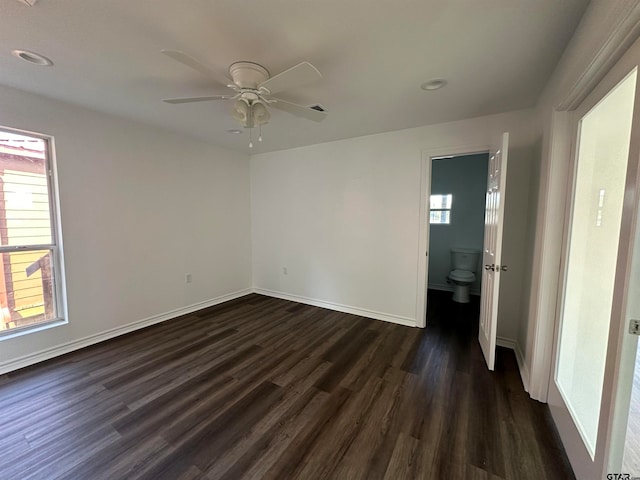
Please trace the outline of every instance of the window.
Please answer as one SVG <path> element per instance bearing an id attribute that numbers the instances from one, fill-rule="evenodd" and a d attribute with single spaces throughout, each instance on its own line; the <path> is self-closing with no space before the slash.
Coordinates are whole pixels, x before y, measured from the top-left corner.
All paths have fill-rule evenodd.
<path id="1" fill-rule="evenodd" d="M 0 327 L 0 338 L 8 334 L 61 320 L 60 296 L 56 287 L 59 254 L 55 224 L 53 193 L 51 181 L 50 142 L 45 138 L 0 128 Z"/>
<path id="2" fill-rule="evenodd" d="M 438 194 L 430 196 L 430 224 L 450 224 L 451 218 L 452 194 Z"/>

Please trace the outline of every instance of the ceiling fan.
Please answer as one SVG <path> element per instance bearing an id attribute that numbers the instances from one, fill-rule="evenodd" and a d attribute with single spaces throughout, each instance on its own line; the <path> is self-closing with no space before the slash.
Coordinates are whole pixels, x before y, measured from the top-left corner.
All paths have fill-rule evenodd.
<path id="1" fill-rule="evenodd" d="M 232 110 L 232 117 L 246 128 L 250 128 L 250 136 L 249 147 L 253 146 L 251 136 L 252 129 L 267 124 L 270 118 L 269 107 L 276 108 L 302 118 L 318 122 L 322 121 L 328 115 L 321 109 L 308 107 L 287 101 L 273 96 L 273 94 L 314 83 L 322 78 L 320 73 L 310 62 L 302 62 L 272 77 L 266 68 L 256 63 L 243 61 L 231 64 L 228 70 L 230 78 L 207 67 L 192 57 L 183 52 L 175 50 L 162 50 L 163 54 L 205 75 L 218 84 L 226 86 L 234 92 L 226 95 L 219 95 L 164 99 L 163 101 L 170 104 L 177 104 L 217 100 L 235 100 Z M 258 140 L 263 141 L 260 133 Z"/>

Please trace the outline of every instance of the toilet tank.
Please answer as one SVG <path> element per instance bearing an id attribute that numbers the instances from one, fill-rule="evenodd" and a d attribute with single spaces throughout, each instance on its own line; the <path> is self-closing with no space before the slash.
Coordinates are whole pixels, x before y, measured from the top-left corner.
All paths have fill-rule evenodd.
<path id="1" fill-rule="evenodd" d="M 478 265 L 479 257 L 481 252 L 479 250 L 464 248 L 451 248 L 451 256 L 452 270 L 463 270 L 473 272 L 475 273 Z"/>

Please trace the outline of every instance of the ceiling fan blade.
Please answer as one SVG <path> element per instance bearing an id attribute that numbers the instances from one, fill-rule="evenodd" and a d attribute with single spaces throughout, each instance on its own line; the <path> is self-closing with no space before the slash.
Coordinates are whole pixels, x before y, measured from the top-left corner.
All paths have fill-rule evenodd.
<path id="1" fill-rule="evenodd" d="M 323 77 L 318 70 L 313 65 L 308 62 L 303 62 L 270 78 L 258 86 L 261 88 L 266 88 L 272 94 L 286 90 L 310 84 L 319 80 Z"/>
<path id="2" fill-rule="evenodd" d="M 269 106 L 276 108 L 294 115 L 300 117 L 317 122 L 320 122 L 326 118 L 327 114 L 328 113 L 319 111 L 300 105 L 279 99 L 275 98 L 274 97 L 275 103 L 269 103 Z"/>
<path id="3" fill-rule="evenodd" d="M 234 98 L 234 96 L 226 95 L 215 95 L 213 96 L 187 97 L 181 98 L 177 98 L 163 99 L 163 103 L 164 102 L 171 104 L 178 104 L 198 102 L 217 100 L 225 100 Z"/>
<path id="4" fill-rule="evenodd" d="M 207 76 L 221 85 L 228 86 L 234 82 L 226 76 L 209 68 L 201 63 L 197 60 L 185 53 L 177 50 L 165 50 L 161 50 L 162 53 L 171 58 Z"/>

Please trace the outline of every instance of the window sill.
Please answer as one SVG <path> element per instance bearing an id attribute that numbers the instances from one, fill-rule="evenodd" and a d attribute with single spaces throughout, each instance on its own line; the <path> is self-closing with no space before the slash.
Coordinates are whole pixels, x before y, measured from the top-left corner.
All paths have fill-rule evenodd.
<path id="1" fill-rule="evenodd" d="M 68 322 L 66 319 L 61 318 L 55 319 L 34 325 L 26 326 L 9 330 L 0 331 L 0 342 L 9 339 L 14 338 L 28 334 L 37 332 L 45 330 L 67 324 Z"/>

